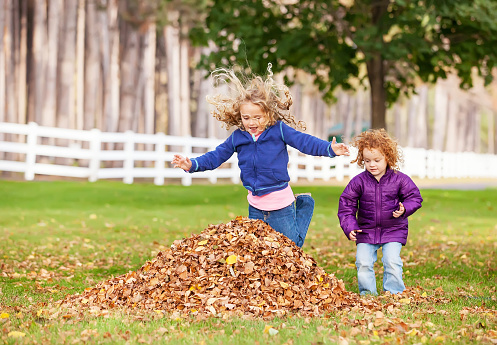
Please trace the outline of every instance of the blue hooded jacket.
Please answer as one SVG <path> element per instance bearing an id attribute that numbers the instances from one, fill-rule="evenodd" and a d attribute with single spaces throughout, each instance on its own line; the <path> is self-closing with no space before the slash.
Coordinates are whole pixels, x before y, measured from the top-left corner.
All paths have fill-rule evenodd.
<path id="1" fill-rule="evenodd" d="M 255 195 L 260 196 L 286 188 L 290 179 L 288 172 L 288 164 L 289 160 L 287 144 L 303 153 L 315 156 L 325 156 L 332 157 L 336 156 L 331 147 L 331 143 L 308 134 L 300 132 L 280 121 L 264 130 L 256 142 L 248 132 L 237 129 L 221 144 L 214 150 L 191 160 L 192 166 L 189 171 L 191 173 L 199 171 L 214 170 L 231 157 L 235 151 L 238 155 L 238 164 L 241 171 L 240 177 L 244 187 Z"/>

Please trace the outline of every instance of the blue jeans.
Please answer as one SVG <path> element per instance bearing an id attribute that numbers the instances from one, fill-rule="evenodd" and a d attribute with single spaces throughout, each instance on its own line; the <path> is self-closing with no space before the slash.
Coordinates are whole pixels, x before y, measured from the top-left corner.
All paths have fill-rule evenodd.
<path id="1" fill-rule="evenodd" d="M 377 295 L 376 282 L 374 268 L 374 264 L 377 260 L 377 251 L 381 246 L 383 254 L 382 260 L 384 268 L 383 283 L 383 291 L 388 291 L 393 294 L 400 293 L 406 289 L 402 277 L 403 269 L 402 271 L 403 264 L 400 255 L 402 244 L 398 242 L 388 242 L 390 243 L 379 244 L 357 243 L 356 263 L 358 278 L 359 291 L 361 295 L 370 294 Z"/>
<path id="2" fill-rule="evenodd" d="M 294 242 L 298 247 L 302 247 L 312 218 L 314 207 L 314 199 L 308 195 L 299 195 L 292 204 L 282 209 L 271 211 L 263 211 L 249 205 L 249 218 L 262 220 L 272 227 L 276 231 L 280 232 Z"/>

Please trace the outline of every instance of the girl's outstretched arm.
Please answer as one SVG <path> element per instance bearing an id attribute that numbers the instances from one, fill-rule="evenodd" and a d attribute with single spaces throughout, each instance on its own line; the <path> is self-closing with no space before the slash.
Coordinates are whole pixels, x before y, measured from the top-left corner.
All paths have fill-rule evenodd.
<path id="1" fill-rule="evenodd" d="M 174 155 L 172 162 L 175 168 L 180 168 L 186 171 L 189 171 L 192 165 L 192 164 L 191 160 L 187 157 L 184 157 L 180 155 Z"/>
<path id="2" fill-rule="evenodd" d="M 336 155 L 344 155 L 348 156 L 349 154 L 349 150 L 348 146 L 343 143 L 336 143 L 336 137 L 333 137 L 331 147 L 333 151 L 334 151 Z"/>

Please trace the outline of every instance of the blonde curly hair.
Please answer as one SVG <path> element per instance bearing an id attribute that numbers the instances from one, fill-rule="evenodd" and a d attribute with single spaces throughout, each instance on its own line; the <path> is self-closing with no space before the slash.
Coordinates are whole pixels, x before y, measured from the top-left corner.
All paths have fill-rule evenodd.
<path id="1" fill-rule="evenodd" d="M 364 160 L 363 153 L 364 149 L 378 149 L 385 157 L 388 167 L 394 170 L 398 170 L 400 165 L 403 161 L 403 157 L 402 152 L 397 142 L 389 136 L 385 129 L 381 128 L 382 129 L 372 129 L 365 131 L 353 138 L 350 145 L 358 149 L 358 154 L 356 159 L 350 162 L 354 164 L 356 161 L 359 167 L 364 168 Z"/>
<path id="2" fill-rule="evenodd" d="M 293 102 L 289 89 L 286 85 L 276 83 L 272 78 L 271 64 L 268 64 L 268 76 L 266 80 L 259 76 L 248 77 L 239 72 L 240 78 L 233 69 L 218 68 L 211 73 L 215 86 L 225 82 L 230 86 L 233 94 L 229 95 L 218 94 L 214 96 L 208 96 L 206 100 L 216 108 L 210 113 L 218 120 L 224 123 L 224 126 L 228 129 L 233 126 L 245 131 L 242 121 L 240 110 L 240 106 L 250 102 L 260 106 L 267 116 L 267 122 L 264 127 L 273 125 L 280 120 L 295 128 L 306 129 L 304 121 L 298 121 L 294 116 L 290 114 L 290 108 Z"/>

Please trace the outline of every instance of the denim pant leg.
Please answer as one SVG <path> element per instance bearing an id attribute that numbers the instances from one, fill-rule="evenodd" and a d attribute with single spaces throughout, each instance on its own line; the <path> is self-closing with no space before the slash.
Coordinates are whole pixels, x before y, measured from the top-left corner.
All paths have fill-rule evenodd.
<path id="1" fill-rule="evenodd" d="M 295 202 L 296 206 L 296 213 L 297 227 L 299 238 L 296 246 L 302 247 L 304 243 L 308 230 L 313 214 L 314 207 L 315 203 L 313 198 L 309 195 L 298 195 Z"/>
<path id="2" fill-rule="evenodd" d="M 403 269 L 402 270 L 403 264 L 400 255 L 402 244 L 398 242 L 390 242 L 382 245 L 383 258 L 382 259 L 384 269 L 383 284 L 383 291 L 388 291 L 393 294 L 400 293 L 405 290 L 405 286 L 402 279 Z"/>
<path id="3" fill-rule="evenodd" d="M 377 245 L 365 243 L 357 243 L 356 263 L 358 279 L 359 292 L 361 295 L 370 294 L 377 295 L 376 281 L 375 276 L 374 268 L 374 264 L 377 260 L 377 251 L 380 247 L 380 245 Z"/>
<path id="4" fill-rule="evenodd" d="M 258 219 L 262 220 L 272 227 L 276 231 L 281 233 L 297 244 L 299 240 L 299 236 L 297 228 L 296 216 L 295 203 L 292 204 L 284 208 L 279 210 L 269 211 L 263 211 L 249 205 L 249 219 Z"/>

